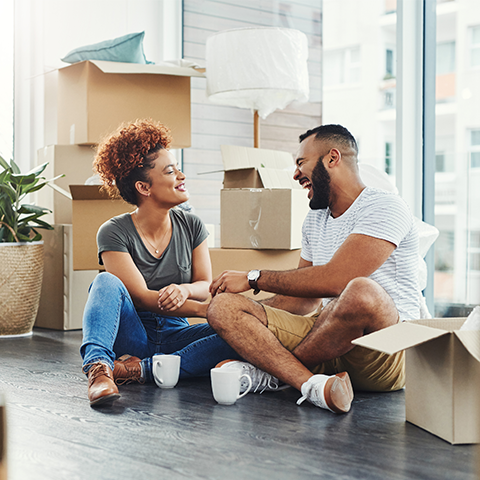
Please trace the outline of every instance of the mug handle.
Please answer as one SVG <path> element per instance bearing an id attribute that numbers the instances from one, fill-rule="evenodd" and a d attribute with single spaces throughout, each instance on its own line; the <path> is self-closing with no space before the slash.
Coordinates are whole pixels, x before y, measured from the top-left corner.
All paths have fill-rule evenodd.
<path id="1" fill-rule="evenodd" d="M 241 398 L 247 394 L 251 390 L 252 386 L 252 381 L 251 377 L 247 374 L 244 374 L 239 377 L 239 381 L 242 377 L 246 377 L 248 379 L 249 385 L 246 391 L 238 396 L 237 399 Z"/>
<path id="2" fill-rule="evenodd" d="M 159 366 L 161 366 L 161 361 L 157 362 L 155 362 L 154 365 L 154 369 L 157 370 L 158 370 Z M 165 383 L 164 382 L 161 378 L 157 378 L 157 381 L 161 384 Z"/>

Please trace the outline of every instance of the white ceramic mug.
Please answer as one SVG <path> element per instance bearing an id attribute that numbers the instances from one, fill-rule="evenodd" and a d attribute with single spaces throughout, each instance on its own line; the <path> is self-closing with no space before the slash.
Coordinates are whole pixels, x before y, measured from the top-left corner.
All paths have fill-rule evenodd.
<path id="1" fill-rule="evenodd" d="M 155 382 L 157 386 L 164 389 L 173 388 L 177 383 L 179 378 L 181 357 L 177 355 L 154 355 L 152 362 L 152 369 Z"/>
<path id="2" fill-rule="evenodd" d="M 251 377 L 247 374 L 242 374 L 240 370 L 221 368 L 211 368 L 211 380 L 213 396 L 218 403 L 222 405 L 231 405 L 235 404 L 236 400 L 242 397 L 248 393 L 252 386 L 252 382 Z M 247 378 L 249 385 L 244 393 L 240 394 L 241 378 Z"/>

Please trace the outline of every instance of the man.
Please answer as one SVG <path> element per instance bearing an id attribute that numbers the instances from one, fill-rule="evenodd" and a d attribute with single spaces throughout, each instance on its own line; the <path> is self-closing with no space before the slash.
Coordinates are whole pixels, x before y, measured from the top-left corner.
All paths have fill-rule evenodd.
<path id="1" fill-rule="evenodd" d="M 392 391 L 404 387 L 404 352 L 390 356 L 353 345 L 351 340 L 410 318 L 419 318 L 417 275 L 418 235 L 413 217 L 404 201 L 397 195 L 365 186 L 359 175 L 357 163 L 357 144 L 350 132 L 340 125 L 323 125 L 301 135 L 294 177 L 308 192 L 311 209 L 304 222 L 301 258 L 297 269 L 289 271 L 225 271 L 212 282 L 210 289 L 213 298 L 207 313 L 209 324 L 248 362 L 224 362 L 219 368 L 241 368 L 253 375 L 256 385 L 272 391 L 283 383 L 297 388 L 303 395 L 298 404 L 307 399 L 313 404 L 337 413 L 349 412 L 353 398 L 352 384 L 354 389 L 376 391 Z M 278 294 L 260 303 L 238 294 L 251 288 Z M 320 306 L 319 312 L 311 315 Z"/>

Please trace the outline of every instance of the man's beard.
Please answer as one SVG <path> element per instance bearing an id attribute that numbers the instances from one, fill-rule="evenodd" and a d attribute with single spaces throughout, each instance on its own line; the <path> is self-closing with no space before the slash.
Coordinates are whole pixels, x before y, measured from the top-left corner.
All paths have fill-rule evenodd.
<path id="1" fill-rule="evenodd" d="M 312 172 L 311 183 L 312 183 L 313 195 L 310 201 L 309 205 L 312 210 L 325 209 L 330 205 L 330 177 L 322 161 L 325 156 L 321 156 L 318 161 Z"/>

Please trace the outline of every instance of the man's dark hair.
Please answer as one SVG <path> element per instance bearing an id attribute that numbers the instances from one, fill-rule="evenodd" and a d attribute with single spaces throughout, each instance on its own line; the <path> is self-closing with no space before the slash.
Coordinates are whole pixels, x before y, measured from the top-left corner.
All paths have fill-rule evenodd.
<path id="1" fill-rule="evenodd" d="M 322 125 L 310 130 L 299 136 L 299 141 L 300 143 L 304 140 L 314 134 L 316 140 L 324 140 L 333 141 L 344 145 L 353 148 L 357 154 L 358 152 L 358 147 L 355 139 L 351 133 L 344 127 L 340 125 L 334 124 L 330 124 L 326 125 Z"/>

